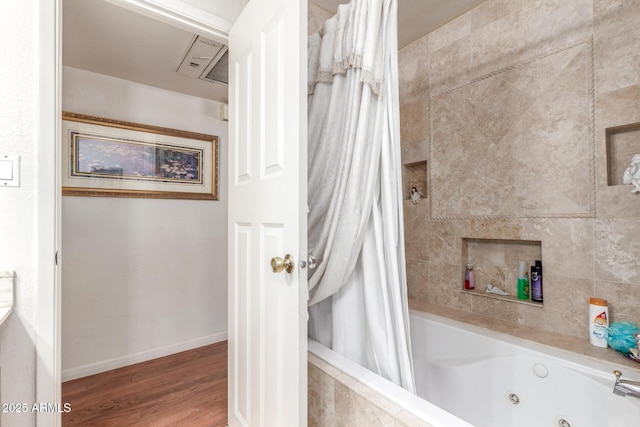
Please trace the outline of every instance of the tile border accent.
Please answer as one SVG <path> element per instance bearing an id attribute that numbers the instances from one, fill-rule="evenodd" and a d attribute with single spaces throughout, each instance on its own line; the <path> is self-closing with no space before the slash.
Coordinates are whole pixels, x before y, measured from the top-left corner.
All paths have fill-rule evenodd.
<path id="1" fill-rule="evenodd" d="M 514 64 L 472 79 L 464 83 L 430 94 L 430 105 L 434 97 L 456 90 L 469 85 L 527 65 L 536 61 L 550 56 L 582 45 L 586 47 L 588 79 L 588 89 L 587 87 L 589 117 L 588 132 L 591 148 L 589 152 L 589 171 L 590 187 L 588 212 L 584 213 L 518 215 L 456 215 L 434 216 L 430 208 L 430 216 L 432 221 L 440 221 L 475 220 L 500 219 L 510 220 L 517 219 L 556 218 L 596 218 L 596 193 L 597 189 L 596 180 L 596 155 L 595 120 L 595 83 L 594 79 L 595 71 L 594 48 L 593 36 L 577 42 L 546 52 L 537 55 Z M 429 195 L 434 194 L 432 173 L 433 169 L 429 171 Z M 432 160 L 433 148 L 432 138 L 433 126 L 430 126 L 430 138 L 429 159 Z M 431 124 L 433 119 L 431 108 L 429 114 Z"/>
<path id="2" fill-rule="evenodd" d="M 592 70 L 594 66 L 593 57 L 593 43 L 592 38 L 588 38 L 550 51 L 539 54 L 514 64 L 480 76 L 463 83 L 439 91 L 434 93 L 430 94 L 430 98 L 436 97 L 445 93 L 453 91 L 469 85 L 495 76 L 527 65 L 536 61 L 573 48 L 584 44 L 587 45 L 588 51 L 591 61 Z M 591 70 L 590 82 L 593 90 L 593 71 Z"/>

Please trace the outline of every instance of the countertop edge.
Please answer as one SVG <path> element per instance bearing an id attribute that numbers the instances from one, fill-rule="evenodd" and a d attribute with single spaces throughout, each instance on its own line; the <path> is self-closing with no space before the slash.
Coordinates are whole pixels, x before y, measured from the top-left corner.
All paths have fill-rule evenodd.
<path id="1" fill-rule="evenodd" d="M 12 271 L 0 271 L 0 324 L 1 326 L 13 311 L 14 301 L 14 283 L 15 273 Z"/>

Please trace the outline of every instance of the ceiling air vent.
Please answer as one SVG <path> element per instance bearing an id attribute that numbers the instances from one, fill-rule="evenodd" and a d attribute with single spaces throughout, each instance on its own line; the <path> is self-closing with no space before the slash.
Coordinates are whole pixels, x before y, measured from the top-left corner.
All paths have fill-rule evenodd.
<path id="1" fill-rule="evenodd" d="M 201 78 L 215 82 L 219 82 L 221 83 L 228 84 L 228 50 L 225 46 L 225 51 L 215 63 L 211 65 L 209 70 L 205 76 Z"/>
<path id="2" fill-rule="evenodd" d="M 176 71 L 177 73 L 191 77 L 216 83 L 228 84 L 228 48 L 224 45 L 205 38 L 200 36 L 194 36 L 189 47 Z"/>

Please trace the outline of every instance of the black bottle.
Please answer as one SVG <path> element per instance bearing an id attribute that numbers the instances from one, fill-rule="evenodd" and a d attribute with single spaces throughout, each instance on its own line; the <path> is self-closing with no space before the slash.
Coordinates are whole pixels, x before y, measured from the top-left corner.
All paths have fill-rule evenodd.
<path id="1" fill-rule="evenodd" d="M 534 266 L 531 266 L 530 280 L 531 294 L 531 301 L 542 303 L 543 301 L 543 292 L 542 269 L 542 264 L 540 260 L 536 260 Z"/>

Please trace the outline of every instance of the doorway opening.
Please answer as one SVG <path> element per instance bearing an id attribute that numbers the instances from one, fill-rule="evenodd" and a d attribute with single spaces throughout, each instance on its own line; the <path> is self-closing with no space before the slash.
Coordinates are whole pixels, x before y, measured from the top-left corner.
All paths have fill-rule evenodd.
<path id="1" fill-rule="evenodd" d="M 61 359 L 64 403 L 65 384 L 105 372 L 122 374 L 127 367 L 149 364 L 153 360 L 171 360 L 172 355 L 185 357 L 207 349 L 218 358 L 225 347 L 227 323 L 226 163 L 219 162 L 218 174 L 219 200 L 169 199 L 137 197 L 95 197 L 63 196 L 61 204 L 61 244 L 63 249 L 61 291 Z M 212 36 L 180 21 L 180 26 L 167 24 L 125 8 L 126 0 L 117 5 L 101 0 L 63 0 L 62 110 L 77 114 L 218 136 L 219 142 L 218 159 L 226 159 L 227 123 L 219 117 L 226 102 L 226 86 L 179 75 L 176 71 L 195 36 Z M 140 376 L 130 376 L 131 384 Z M 72 412 L 83 411 L 78 406 Z"/>

